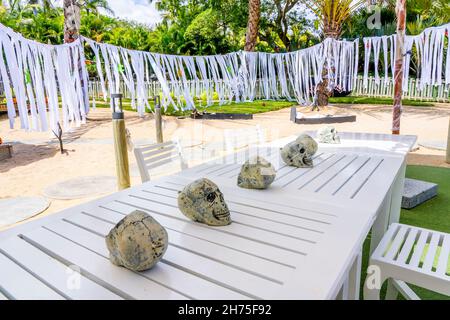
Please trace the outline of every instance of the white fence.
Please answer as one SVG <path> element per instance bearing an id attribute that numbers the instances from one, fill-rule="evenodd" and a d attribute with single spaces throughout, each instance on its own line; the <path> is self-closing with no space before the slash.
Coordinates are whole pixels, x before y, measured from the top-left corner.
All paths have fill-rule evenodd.
<path id="1" fill-rule="evenodd" d="M 408 88 L 407 92 L 403 94 L 403 98 L 407 99 L 423 101 L 444 102 L 450 102 L 450 85 L 440 84 L 442 85 L 426 85 L 424 89 L 420 91 L 420 80 L 412 78 L 410 78 L 408 82 Z M 367 87 L 364 89 L 363 76 L 358 76 L 355 89 L 351 95 L 354 96 L 380 97 L 384 97 L 388 98 L 393 97 L 393 82 L 391 78 L 387 79 L 389 83 L 385 84 L 385 80 L 382 76 L 377 84 L 374 77 L 369 77 Z"/>

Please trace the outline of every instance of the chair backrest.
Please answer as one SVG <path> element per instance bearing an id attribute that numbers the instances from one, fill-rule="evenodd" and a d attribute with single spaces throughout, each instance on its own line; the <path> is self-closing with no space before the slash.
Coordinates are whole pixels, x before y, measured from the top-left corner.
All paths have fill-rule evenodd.
<path id="1" fill-rule="evenodd" d="M 155 144 L 143 146 L 135 147 L 134 151 L 142 181 L 143 182 L 150 181 L 150 170 L 154 169 L 172 162 L 178 162 L 182 171 L 188 167 L 184 159 L 182 149 L 179 141 L 175 140 L 159 144 Z"/>
<path id="2" fill-rule="evenodd" d="M 228 129 L 224 130 L 224 134 L 225 152 L 232 152 L 255 145 L 261 144 L 265 142 L 265 137 L 264 130 L 258 125 L 250 128 L 238 129 Z"/>

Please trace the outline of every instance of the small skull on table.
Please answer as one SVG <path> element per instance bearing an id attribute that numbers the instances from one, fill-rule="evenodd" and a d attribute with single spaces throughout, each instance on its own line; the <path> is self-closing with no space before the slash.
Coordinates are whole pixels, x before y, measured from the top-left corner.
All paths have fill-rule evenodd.
<path id="1" fill-rule="evenodd" d="M 336 129 L 332 126 L 327 126 L 318 130 L 317 135 L 318 139 L 320 143 L 336 144 L 340 144 L 340 138 Z"/>
<path id="2" fill-rule="evenodd" d="M 180 210 L 185 216 L 194 221 L 206 224 L 212 226 L 224 226 L 231 223 L 231 219 L 229 210 L 222 193 L 216 184 L 208 179 L 204 178 L 195 181 L 186 186 L 178 195 L 178 206 Z"/>
<path id="3" fill-rule="evenodd" d="M 238 186 L 242 188 L 253 189 L 265 189 L 269 187 L 276 177 L 276 173 L 275 169 L 272 164 L 262 157 L 257 156 L 250 159 L 244 163 L 238 176 L 237 181 Z"/>

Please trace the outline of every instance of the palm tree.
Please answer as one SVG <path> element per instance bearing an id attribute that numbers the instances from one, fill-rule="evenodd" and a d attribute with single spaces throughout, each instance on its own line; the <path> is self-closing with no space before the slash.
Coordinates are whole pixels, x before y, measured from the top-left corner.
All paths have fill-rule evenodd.
<path id="1" fill-rule="evenodd" d="M 64 43 L 70 43 L 75 41 L 79 36 L 80 24 L 81 26 L 80 3 L 76 0 L 64 0 L 63 4 L 64 18 Z"/>
<path id="2" fill-rule="evenodd" d="M 350 16 L 360 8 L 362 4 L 366 3 L 366 0 L 315 0 L 317 1 L 301 0 L 317 16 L 319 24 L 323 37 L 326 38 L 338 39 L 341 34 L 343 25 Z M 317 87 L 315 103 L 319 106 L 324 106 L 328 105 L 328 100 L 332 93 L 328 88 L 328 78 L 327 69 L 324 65 L 323 80 Z"/>
<path id="3" fill-rule="evenodd" d="M 247 26 L 246 41 L 244 51 L 254 51 L 256 46 L 258 31 L 260 16 L 260 0 L 249 0 L 249 6 L 248 4 L 249 12 L 248 22 Z"/>
<path id="4" fill-rule="evenodd" d="M 96 14 L 100 13 L 98 9 L 102 9 L 106 11 L 108 13 L 113 15 L 115 13 L 114 12 L 109 5 L 107 0 L 84 0 L 81 4 L 83 9 L 88 13 L 92 12 Z"/>

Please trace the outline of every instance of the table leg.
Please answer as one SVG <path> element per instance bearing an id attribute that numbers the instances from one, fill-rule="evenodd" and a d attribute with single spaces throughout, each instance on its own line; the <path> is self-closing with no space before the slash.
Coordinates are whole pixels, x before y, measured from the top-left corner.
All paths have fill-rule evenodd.
<path id="1" fill-rule="evenodd" d="M 372 227 L 371 237 L 370 252 L 371 256 L 378 245 L 388 227 L 389 223 L 389 216 L 391 205 L 392 189 L 391 189 L 384 200 L 382 205 L 380 208 L 375 221 Z"/>
<path id="2" fill-rule="evenodd" d="M 360 286 L 361 276 L 362 254 L 362 246 L 361 248 L 355 259 L 351 268 L 350 269 L 348 279 L 348 299 L 351 300 L 359 300 Z"/>
<path id="3" fill-rule="evenodd" d="M 404 187 L 406 167 L 406 159 L 405 159 L 393 185 L 391 201 L 389 217 L 389 225 L 392 223 L 398 223 L 400 218 L 401 206 Z"/>

